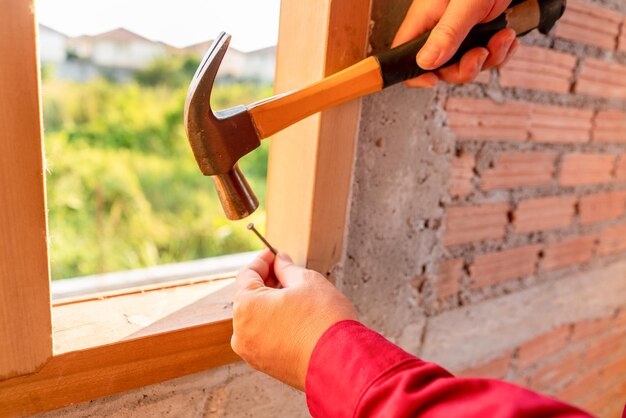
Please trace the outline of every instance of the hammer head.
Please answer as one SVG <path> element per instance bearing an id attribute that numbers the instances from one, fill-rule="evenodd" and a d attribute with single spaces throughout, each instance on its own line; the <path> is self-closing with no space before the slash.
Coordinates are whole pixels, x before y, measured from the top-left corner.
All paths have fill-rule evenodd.
<path id="1" fill-rule="evenodd" d="M 213 177 L 219 197 L 226 215 L 231 220 L 244 219 L 258 208 L 258 201 L 237 164 L 240 158 L 260 146 L 260 139 L 247 108 L 241 105 L 230 109 L 214 112 L 211 107 L 210 100 L 211 92 L 218 69 L 227 50 L 231 35 L 222 32 L 214 42 L 205 55 L 191 82 L 186 99 L 184 115 L 185 129 L 198 166 L 204 175 Z"/>

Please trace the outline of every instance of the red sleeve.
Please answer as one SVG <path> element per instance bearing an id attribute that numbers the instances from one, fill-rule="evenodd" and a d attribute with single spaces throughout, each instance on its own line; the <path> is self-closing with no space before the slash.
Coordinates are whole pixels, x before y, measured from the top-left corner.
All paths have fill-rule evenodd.
<path id="1" fill-rule="evenodd" d="M 457 378 L 436 364 L 424 362 L 402 350 L 378 334 L 355 321 L 341 321 L 327 330 L 315 347 L 311 357 L 306 380 L 307 403 L 313 418 L 330 417 L 334 418 L 353 417 L 458 417 L 589 417 L 590 415 L 576 408 L 509 383 L 494 380 L 473 378 Z"/>

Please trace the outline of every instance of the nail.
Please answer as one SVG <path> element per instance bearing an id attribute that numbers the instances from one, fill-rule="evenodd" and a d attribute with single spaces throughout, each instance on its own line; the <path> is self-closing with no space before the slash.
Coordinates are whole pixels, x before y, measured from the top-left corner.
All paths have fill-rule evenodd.
<path id="1" fill-rule="evenodd" d="M 247 225 L 247 229 L 252 231 L 264 244 L 274 255 L 277 255 L 277 251 L 258 231 L 255 227 L 253 223 L 250 223 Z"/>
<path id="2" fill-rule="evenodd" d="M 427 45 L 421 50 L 420 50 L 417 56 L 417 61 L 419 66 L 425 69 L 432 69 L 436 68 L 441 52 L 437 47 Z"/>
<path id="3" fill-rule="evenodd" d="M 277 256 L 282 260 L 286 262 L 291 263 L 292 261 L 291 257 L 287 254 L 281 251 L 280 251 Z"/>
<path id="4" fill-rule="evenodd" d="M 497 68 L 501 68 L 505 66 L 510 60 L 515 53 L 518 48 L 519 44 L 519 40 L 517 43 L 514 39 L 514 42 L 510 48 L 504 60 Z"/>
<path id="5" fill-rule="evenodd" d="M 482 69 L 482 68 L 486 61 L 489 55 L 489 52 L 487 51 L 482 51 L 480 56 L 476 64 L 476 69 L 479 73 Z"/>

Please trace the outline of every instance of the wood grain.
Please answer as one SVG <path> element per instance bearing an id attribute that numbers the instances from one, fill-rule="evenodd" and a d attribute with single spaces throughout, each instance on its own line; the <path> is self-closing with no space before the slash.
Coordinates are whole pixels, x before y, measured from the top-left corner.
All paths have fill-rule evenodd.
<path id="1" fill-rule="evenodd" d="M 36 25 L 33 13 L 34 6 L 33 1 L 18 1 L 2 0 L 0 6 L 0 144 L 0 379 L 35 371 L 52 356 L 52 347 L 44 176 L 39 91 L 39 80 L 36 45 Z"/>
<path id="2" fill-rule="evenodd" d="M 229 347 L 232 333 L 231 306 L 233 278 L 222 280 L 210 280 L 118 295 L 112 295 L 60 303 L 53 307 L 55 331 L 55 356 L 38 372 L 0 382 L 0 416 L 26 415 L 58 408 L 74 403 L 90 400 L 226 364 L 239 360 Z"/>
<path id="3" fill-rule="evenodd" d="M 270 145 L 267 204 L 268 212 L 268 238 L 279 248 L 292 254 L 295 262 L 325 273 L 341 258 L 360 105 L 360 101 L 352 101 L 309 117 L 274 136 Z M 298 1 L 282 1 L 275 88 L 277 93 L 298 89 L 339 71 L 365 58 L 370 16 L 370 0 L 302 0 Z"/>
<path id="4" fill-rule="evenodd" d="M 375 58 L 371 57 L 355 64 L 307 87 L 250 105 L 249 110 L 260 138 L 266 138 L 273 135 L 303 118 L 346 102 L 381 90 L 383 82 L 379 64 Z"/>
<path id="5" fill-rule="evenodd" d="M 54 304 L 52 309 L 54 341 L 54 355 L 90 348 L 136 338 L 149 336 L 204 324 L 208 321 L 215 322 L 232 319 L 232 300 L 234 277 L 220 279 L 210 279 L 177 283 L 127 291 L 121 294 L 94 295 L 82 300 L 64 301 Z"/>

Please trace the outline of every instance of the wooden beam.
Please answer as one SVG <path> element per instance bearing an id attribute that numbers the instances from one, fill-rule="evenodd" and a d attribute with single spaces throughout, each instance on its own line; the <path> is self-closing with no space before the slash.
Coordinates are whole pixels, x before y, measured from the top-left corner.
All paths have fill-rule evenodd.
<path id="1" fill-rule="evenodd" d="M 220 322 L 207 324 L 150 336 L 63 354 L 54 357 L 38 372 L 0 382 L 0 416 L 21 416 L 54 409 L 178 377 L 237 361 L 238 357 L 231 351 L 232 320 L 225 320 Z"/>
<path id="2" fill-rule="evenodd" d="M 46 213 L 39 90 L 39 75 L 36 45 L 36 25 L 33 0 L 18 1 L 4 0 L 0 2 L 0 111 L 0 353 L 0 379 L 32 372 L 41 367 L 52 356 L 52 342 L 47 241 Z"/>
<path id="3" fill-rule="evenodd" d="M 278 248 L 290 252 L 296 262 L 325 273 L 329 272 L 341 256 L 342 251 L 360 106 L 360 101 L 354 101 L 312 116 L 279 133 L 271 140 L 267 198 L 269 238 Z M 306 86 L 357 62 L 365 57 L 370 18 L 370 0 L 282 0 L 275 91 L 279 93 Z"/>
<path id="4" fill-rule="evenodd" d="M 53 307 L 55 335 L 55 356 L 36 373 L 0 381 L 0 417 L 32 414 L 110 395 L 226 364 L 239 360 L 229 346 L 232 333 L 231 304 L 234 278 L 221 280 L 210 280 L 132 291 L 119 295 L 112 294 L 60 303 Z"/>

